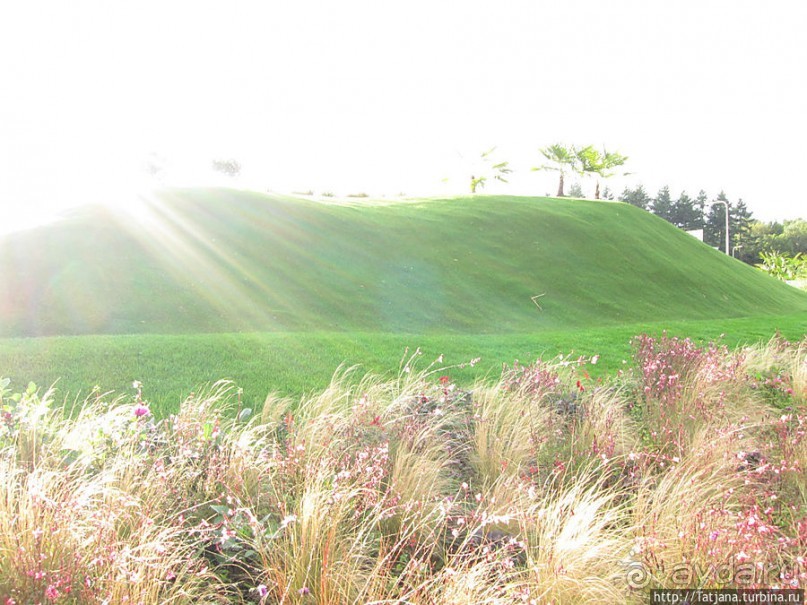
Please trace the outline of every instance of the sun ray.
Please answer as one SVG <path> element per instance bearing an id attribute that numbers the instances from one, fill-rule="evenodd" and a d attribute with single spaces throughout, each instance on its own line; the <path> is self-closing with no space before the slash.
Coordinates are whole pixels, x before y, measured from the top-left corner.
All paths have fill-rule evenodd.
<path id="1" fill-rule="evenodd" d="M 299 300 L 309 300 L 313 297 L 298 295 L 313 292 L 318 305 L 328 306 L 329 292 L 315 280 L 295 274 L 294 267 L 304 262 L 313 274 L 320 272 L 337 276 L 340 281 L 358 281 L 346 268 L 316 255 L 306 247 L 314 239 L 331 238 L 337 235 L 323 231 L 320 225 L 279 210 L 254 212 L 247 206 L 234 205 L 230 212 L 234 223 L 264 234 L 259 239 L 253 235 L 218 242 L 215 225 L 211 225 L 204 205 L 195 206 L 182 191 L 164 191 L 149 195 L 141 195 L 129 205 L 120 205 L 115 209 L 119 222 L 144 250 L 169 273 L 173 281 L 191 290 L 192 296 L 215 308 L 224 326 L 234 326 L 240 330 L 300 328 L 316 324 L 316 309 L 298 309 Z M 282 256 L 273 256 L 275 239 L 283 239 Z M 264 255 L 267 271 L 260 272 L 260 263 L 255 264 L 255 254 Z M 295 325 L 289 327 L 289 316 L 296 316 Z M 255 245 L 262 245 L 262 249 L 256 250 Z"/>

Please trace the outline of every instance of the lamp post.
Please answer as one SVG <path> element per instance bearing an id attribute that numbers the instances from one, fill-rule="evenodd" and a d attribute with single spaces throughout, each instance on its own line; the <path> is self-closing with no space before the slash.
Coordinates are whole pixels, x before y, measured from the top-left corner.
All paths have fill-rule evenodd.
<path id="1" fill-rule="evenodd" d="M 725 251 L 726 255 L 730 255 L 729 243 L 730 239 L 729 232 L 729 209 L 728 202 L 720 200 L 716 200 L 711 203 L 714 204 L 723 204 L 725 207 Z"/>

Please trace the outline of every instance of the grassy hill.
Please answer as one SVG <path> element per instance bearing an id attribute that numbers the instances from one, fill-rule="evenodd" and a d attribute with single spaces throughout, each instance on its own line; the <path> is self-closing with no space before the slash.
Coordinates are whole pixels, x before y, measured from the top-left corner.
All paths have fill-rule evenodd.
<path id="1" fill-rule="evenodd" d="M 652 215 L 625 204 L 536 198 L 490 197 L 379 203 L 335 204 L 228 190 L 174 190 L 163 192 L 121 212 L 93 206 L 76 211 L 62 221 L 0 239 L 0 336 L 261 331 L 346 331 L 416 333 L 515 333 L 640 322 L 788 314 L 807 310 L 806 295 L 712 249 Z"/>

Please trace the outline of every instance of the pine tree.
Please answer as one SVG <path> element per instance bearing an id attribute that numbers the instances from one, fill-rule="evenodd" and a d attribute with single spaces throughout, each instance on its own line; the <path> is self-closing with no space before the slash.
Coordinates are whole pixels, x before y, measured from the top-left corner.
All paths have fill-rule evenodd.
<path id="1" fill-rule="evenodd" d="M 584 198 L 585 196 L 580 183 L 576 181 L 569 188 L 568 196 L 572 198 Z"/>
<path id="2" fill-rule="evenodd" d="M 743 246 L 743 240 L 749 230 L 752 220 L 752 213 L 747 207 L 741 197 L 736 204 L 731 207 L 731 211 L 729 219 L 730 227 L 730 242 L 732 250 L 732 255 L 734 255 L 734 249 L 739 246 Z"/>
<path id="3" fill-rule="evenodd" d="M 741 198 L 736 204 L 732 204 L 722 190 L 717 197 L 715 201 L 727 203 L 729 212 L 729 254 L 732 254 L 733 247 L 741 245 L 744 234 L 748 231 L 753 215 Z M 704 227 L 704 241 L 710 245 L 725 251 L 726 206 L 721 203 L 713 203 Z"/>
<path id="4" fill-rule="evenodd" d="M 704 215 L 706 210 L 706 206 L 708 202 L 708 196 L 705 191 L 701 189 L 698 194 L 697 198 L 694 200 L 693 205 L 697 212 L 699 216 L 699 223 L 696 229 L 702 229 L 704 226 Z"/>
<path id="5" fill-rule="evenodd" d="M 703 222 L 702 213 L 698 211 L 695 205 L 695 201 L 690 198 L 683 190 L 678 199 L 673 203 L 672 212 L 673 223 L 680 228 L 688 231 L 702 228 Z"/>
<path id="6" fill-rule="evenodd" d="M 646 192 L 641 184 L 634 190 L 632 190 L 626 187 L 621 194 L 620 199 L 625 202 L 638 207 L 644 210 L 649 210 L 652 200 Z"/>
<path id="7" fill-rule="evenodd" d="M 654 214 L 667 221 L 673 223 L 673 203 L 670 196 L 669 187 L 666 185 L 660 189 L 652 203 L 652 211 Z"/>

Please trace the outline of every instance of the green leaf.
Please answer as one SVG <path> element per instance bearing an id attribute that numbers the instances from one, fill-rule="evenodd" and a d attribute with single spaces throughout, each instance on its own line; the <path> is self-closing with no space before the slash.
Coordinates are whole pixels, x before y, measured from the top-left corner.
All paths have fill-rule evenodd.
<path id="1" fill-rule="evenodd" d="M 211 509 L 219 515 L 223 517 L 227 517 L 231 510 L 229 506 L 225 505 L 211 505 Z"/>

